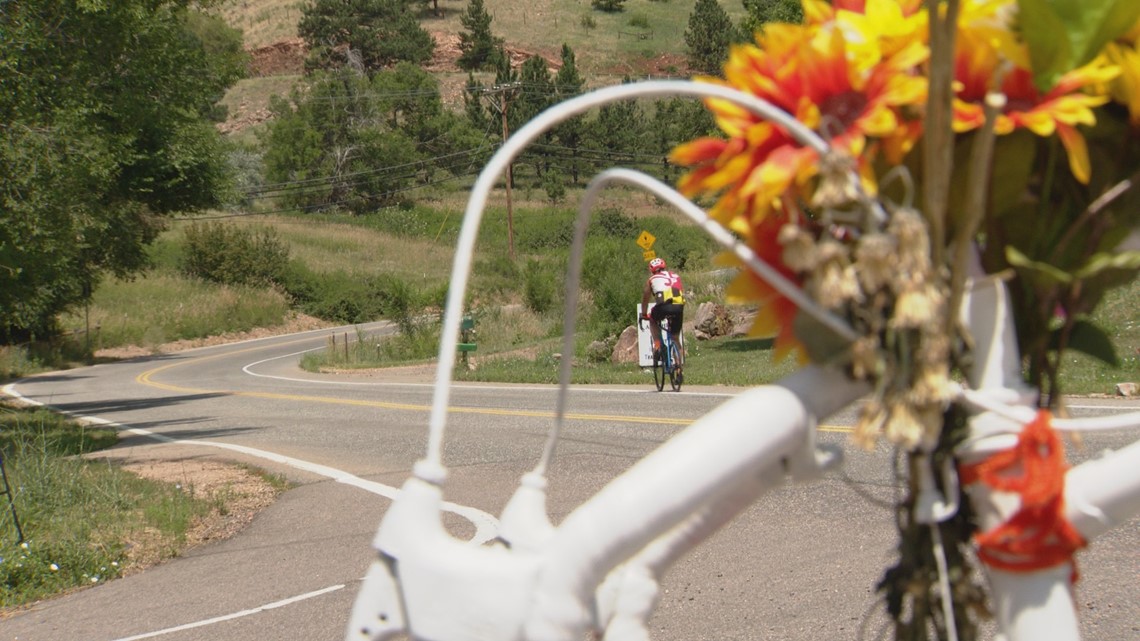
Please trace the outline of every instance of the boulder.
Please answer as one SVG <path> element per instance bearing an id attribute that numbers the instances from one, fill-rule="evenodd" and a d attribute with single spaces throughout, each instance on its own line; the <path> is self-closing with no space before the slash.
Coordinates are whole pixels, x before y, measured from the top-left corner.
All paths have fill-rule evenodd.
<path id="1" fill-rule="evenodd" d="M 729 312 L 725 306 L 717 303 L 705 302 L 699 306 L 693 325 L 694 335 L 699 339 L 703 340 L 732 334 L 734 324 Z"/>
<path id="2" fill-rule="evenodd" d="M 624 330 L 618 338 L 612 352 L 610 361 L 613 363 L 636 363 L 639 361 L 638 344 L 638 327 L 630 325 Z"/>
<path id="3" fill-rule="evenodd" d="M 734 338 L 740 338 L 746 336 L 754 321 L 757 315 L 757 310 L 751 309 L 752 310 L 735 311 L 731 313 L 733 328 L 730 336 Z"/>
<path id="4" fill-rule="evenodd" d="M 609 341 L 595 340 L 590 343 L 586 350 L 587 360 L 592 363 L 597 363 L 606 362 L 610 358 L 612 350 Z"/>
<path id="5" fill-rule="evenodd" d="M 1140 385 L 1134 382 L 1127 382 L 1125 383 L 1120 383 L 1116 385 L 1116 393 L 1121 396 L 1130 397 L 1136 396 L 1139 391 L 1140 393 Z"/>

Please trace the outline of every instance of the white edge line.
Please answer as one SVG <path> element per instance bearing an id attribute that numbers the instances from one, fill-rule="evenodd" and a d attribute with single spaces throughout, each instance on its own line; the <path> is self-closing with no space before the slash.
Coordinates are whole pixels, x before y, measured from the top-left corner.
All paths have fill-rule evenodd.
<path id="1" fill-rule="evenodd" d="M 114 641 L 137 641 L 143 639 L 151 638 L 182 631 L 211 625 L 256 614 L 265 611 L 278 608 L 336 591 L 345 588 L 345 584 L 339 584 L 291 597 L 253 608 L 198 621 L 118 639 Z"/>
<path id="2" fill-rule="evenodd" d="M 19 394 L 14 387 L 14 382 L 3 387 L 4 393 L 34 405 L 47 407 L 80 421 L 116 428 L 162 442 L 214 447 L 233 451 L 268 460 L 332 479 L 338 482 L 393 500 L 399 493 L 399 489 L 380 483 L 364 479 L 339 469 L 255 448 L 222 442 L 176 439 L 141 428 L 133 427 L 105 419 L 80 415 L 58 409 Z M 476 531 L 469 543 L 479 545 L 496 537 L 499 525 L 497 519 L 489 514 L 475 508 L 444 502 L 441 506 L 443 510 L 465 518 L 475 526 Z"/>

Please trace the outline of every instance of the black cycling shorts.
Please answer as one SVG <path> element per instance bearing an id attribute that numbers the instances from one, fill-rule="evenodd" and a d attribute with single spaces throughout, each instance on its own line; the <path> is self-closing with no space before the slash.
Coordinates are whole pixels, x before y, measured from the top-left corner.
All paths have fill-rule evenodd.
<path id="1" fill-rule="evenodd" d="M 684 305 L 672 303 L 661 303 L 653 306 L 650 311 L 650 315 L 653 320 L 659 323 L 665 317 L 669 317 L 670 324 L 672 333 L 676 335 L 680 333 L 683 322 L 683 317 Z"/>

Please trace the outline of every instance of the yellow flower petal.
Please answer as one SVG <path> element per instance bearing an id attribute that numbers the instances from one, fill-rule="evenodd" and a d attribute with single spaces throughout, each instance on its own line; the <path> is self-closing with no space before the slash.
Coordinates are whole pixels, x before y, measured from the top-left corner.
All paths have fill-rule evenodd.
<path id="1" fill-rule="evenodd" d="M 1088 184 L 1091 174 L 1091 165 L 1088 152 L 1087 144 L 1083 136 L 1074 128 L 1062 124 L 1057 126 L 1056 130 L 1068 154 L 1070 168 L 1075 178 L 1083 184 Z"/>

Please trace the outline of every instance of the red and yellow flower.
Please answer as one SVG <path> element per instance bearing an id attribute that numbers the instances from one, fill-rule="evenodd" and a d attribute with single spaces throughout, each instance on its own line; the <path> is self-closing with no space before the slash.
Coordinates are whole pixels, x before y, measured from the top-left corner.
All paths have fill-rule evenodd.
<path id="1" fill-rule="evenodd" d="M 703 79 L 729 86 L 774 104 L 817 133 L 834 149 L 855 159 L 867 192 L 876 192 L 872 170 L 880 160 L 899 165 L 921 137 L 927 92 L 928 16 L 924 0 L 804 0 L 804 25 L 769 24 L 756 35 L 756 44 L 733 46 L 722 79 Z M 1096 124 L 1095 109 L 1113 98 L 1127 106 L 1134 125 L 1140 125 L 1140 24 L 1113 42 L 1092 62 L 1062 74 L 1052 88 L 1041 90 L 1035 85 L 1028 47 L 1020 38 L 1015 26 L 1019 4 L 1014 0 L 962 0 L 957 25 L 954 67 L 953 129 L 959 133 L 975 130 L 985 123 L 984 100 L 995 89 L 1006 98 L 993 126 L 999 136 L 1023 128 L 1043 137 L 1057 136 L 1065 147 L 1072 175 L 1087 184 L 1091 171 L 1087 144 L 1079 128 Z M 685 196 L 715 198 L 709 214 L 744 239 L 763 258 L 778 268 L 784 267 L 777 237 L 782 225 L 809 220 L 800 207 L 817 187 L 821 161 L 815 150 L 800 143 L 783 129 L 726 100 L 711 99 L 706 102 L 724 136 L 697 139 L 674 148 L 670 160 L 689 169 L 678 184 Z M 795 341 L 790 329 L 796 309 L 759 279 L 744 274 L 730 287 L 732 293 L 763 304 L 756 330 L 777 337 L 779 350 L 786 351 Z"/>
<path id="2" fill-rule="evenodd" d="M 1008 2 L 976 2 L 968 4 L 960 19 L 957 39 L 955 69 L 954 130 L 960 133 L 979 128 L 984 122 L 983 102 L 988 91 L 997 89 L 1006 97 L 1006 104 L 996 118 L 995 131 L 999 136 L 1023 128 L 1043 137 L 1058 136 L 1067 151 L 1071 171 L 1078 180 L 1087 183 L 1091 169 L 1086 142 L 1076 127 L 1096 124 L 1093 109 L 1109 101 L 1108 97 L 1096 91 L 1096 87 L 1105 85 L 1119 74 L 1119 69 L 1102 57 L 1063 75 L 1050 90 L 1041 93 L 1035 85 L 1025 46 L 1014 38 L 1014 32 L 1004 24 L 1008 19 Z"/>
<path id="3" fill-rule="evenodd" d="M 908 14 L 891 0 L 867 0 L 876 12 L 873 19 L 851 20 L 857 14 L 842 8 L 831 21 L 801 25 L 769 24 L 757 38 L 757 45 L 735 46 L 730 53 L 723 80 L 709 78 L 771 102 L 823 136 L 835 148 L 861 159 L 864 169 L 870 165 L 871 155 L 880 149 L 901 153 L 909 148 L 920 132 L 900 114 L 925 102 L 926 82 L 916 70 L 929 54 Z M 725 100 L 711 99 L 707 101 L 725 138 L 702 138 L 676 147 L 670 160 L 691 169 L 680 181 L 679 190 L 688 197 L 711 195 L 717 198 L 709 214 L 746 239 L 761 256 L 778 266 L 780 252 L 774 236 L 780 229 L 770 219 L 796 216 L 796 199 L 806 196 L 819 167 L 818 154 L 780 128 Z M 789 315 L 796 311 L 785 301 L 778 304 L 760 282 L 744 277 L 744 281 L 734 284 L 734 291 L 748 291 L 772 303 L 764 306 L 773 323 L 757 325 L 772 330 L 778 323 L 781 348 L 791 342 Z M 870 145 L 871 140 L 885 140 L 885 145 Z"/>

